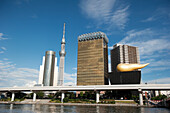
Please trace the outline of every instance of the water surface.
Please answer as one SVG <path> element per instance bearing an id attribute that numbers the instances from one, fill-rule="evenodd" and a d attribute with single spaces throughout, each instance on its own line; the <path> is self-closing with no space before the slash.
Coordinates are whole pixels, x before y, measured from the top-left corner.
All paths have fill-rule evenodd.
<path id="1" fill-rule="evenodd" d="M 0 113 L 170 113 L 170 109 L 164 108 L 153 108 L 137 107 L 133 107 L 115 106 L 78 106 L 56 105 L 50 105 L 26 104 L 0 104 Z"/>

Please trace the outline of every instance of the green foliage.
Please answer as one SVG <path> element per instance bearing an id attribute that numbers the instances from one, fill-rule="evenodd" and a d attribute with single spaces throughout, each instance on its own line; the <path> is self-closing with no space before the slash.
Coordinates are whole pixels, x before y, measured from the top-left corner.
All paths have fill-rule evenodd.
<path id="1" fill-rule="evenodd" d="M 90 94 L 86 91 L 84 95 L 84 98 L 87 99 L 88 98 L 88 94 Z"/>
<path id="2" fill-rule="evenodd" d="M 138 100 L 139 96 L 133 95 L 132 96 L 133 101 L 134 100 Z"/>
<path id="3" fill-rule="evenodd" d="M 160 96 L 152 97 L 151 100 L 159 100 L 166 99 L 168 97 L 165 95 L 158 95 Z"/>
<path id="4" fill-rule="evenodd" d="M 44 97 L 44 93 L 40 91 L 40 92 L 37 93 L 37 97 L 38 99 L 42 99 Z"/>
<path id="5" fill-rule="evenodd" d="M 73 92 L 72 92 L 70 96 L 71 99 L 75 98 L 75 96 Z"/>
<path id="6" fill-rule="evenodd" d="M 48 95 L 49 100 L 50 99 L 53 98 L 53 95 Z"/>
<path id="7" fill-rule="evenodd" d="M 66 97 L 63 99 L 63 103 L 64 101 L 65 103 L 69 101 L 69 99 L 70 98 Z"/>
<path id="8" fill-rule="evenodd" d="M 10 101 L 12 99 L 10 98 L 4 98 L 0 99 L 0 101 Z"/>
<path id="9" fill-rule="evenodd" d="M 62 102 L 58 99 L 51 99 L 50 102 L 56 103 L 60 103 Z"/>
<path id="10" fill-rule="evenodd" d="M 83 92 L 81 90 L 80 94 L 80 98 L 83 98 Z"/>
<path id="11" fill-rule="evenodd" d="M 15 98 L 14 102 L 15 100 L 15 102 L 19 101 L 19 102 L 24 100 L 24 98 Z"/>
<path id="12" fill-rule="evenodd" d="M 61 103 L 61 101 L 59 100 L 55 100 L 55 103 Z"/>
<path id="13" fill-rule="evenodd" d="M 113 99 L 104 99 L 102 100 L 98 103 L 105 104 L 115 104 L 115 100 Z"/>
<path id="14" fill-rule="evenodd" d="M 116 101 L 116 103 L 121 103 L 132 104 L 136 104 L 136 102 L 134 101 Z"/>

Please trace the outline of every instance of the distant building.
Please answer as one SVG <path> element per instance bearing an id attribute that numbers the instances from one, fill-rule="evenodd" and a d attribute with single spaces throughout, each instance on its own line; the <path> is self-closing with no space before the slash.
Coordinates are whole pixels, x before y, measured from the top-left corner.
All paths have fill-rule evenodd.
<path id="1" fill-rule="evenodd" d="M 112 50 L 111 51 L 111 71 L 113 72 L 109 73 L 109 77 L 111 82 L 111 84 L 140 84 L 141 78 L 141 71 L 139 70 L 137 70 L 129 72 L 118 72 L 117 69 L 117 65 L 121 63 L 133 64 L 134 63 L 140 63 L 140 59 L 139 54 L 138 47 L 131 46 L 127 45 L 115 44 L 117 45 L 114 45 Z"/>
<path id="2" fill-rule="evenodd" d="M 77 72 L 77 85 L 103 85 L 108 84 L 108 79 L 107 81 L 108 75 L 108 39 L 104 32 L 95 32 L 94 33 L 90 33 L 81 35 L 78 37 L 78 47 Z"/>
<path id="3" fill-rule="evenodd" d="M 42 65 L 40 67 L 39 77 L 39 81 L 38 84 L 43 84 L 43 86 L 57 86 L 58 78 L 58 71 L 57 62 L 57 58 L 55 56 L 55 52 L 53 51 L 46 51 L 46 55 L 44 56 L 43 57 Z"/>

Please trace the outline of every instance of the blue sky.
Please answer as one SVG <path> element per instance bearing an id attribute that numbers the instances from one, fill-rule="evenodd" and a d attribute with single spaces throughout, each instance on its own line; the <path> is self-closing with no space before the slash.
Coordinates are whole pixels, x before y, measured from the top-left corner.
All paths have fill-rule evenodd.
<path id="1" fill-rule="evenodd" d="M 62 32 L 64 22 L 66 22 L 66 42 L 65 75 L 65 85 L 74 85 L 76 80 L 77 54 L 77 43 L 78 45 L 77 37 L 82 34 L 92 32 L 100 31 L 105 32 L 109 39 L 109 58 L 110 56 L 110 50 L 114 44 L 118 43 L 131 45 L 139 47 L 141 63 L 149 63 L 151 64 L 142 70 L 142 80 L 144 84 L 145 82 L 152 83 L 170 83 L 170 31 L 170 0 L 125 0 L 53 0 L 0 0 L 0 87 L 17 86 L 30 86 L 38 82 L 39 67 L 42 62 L 42 58 L 45 54 L 45 51 L 50 50 L 56 51 L 56 55 L 58 59 L 58 65 L 59 63 L 59 55 Z M 110 58 L 109 60 L 109 66 L 110 64 Z"/>

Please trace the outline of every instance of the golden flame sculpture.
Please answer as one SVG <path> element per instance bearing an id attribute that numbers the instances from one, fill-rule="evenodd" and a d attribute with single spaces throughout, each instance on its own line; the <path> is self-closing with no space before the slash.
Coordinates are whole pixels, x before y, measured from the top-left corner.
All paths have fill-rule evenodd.
<path id="1" fill-rule="evenodd" d="M 118 64 L 117 66 L 117 70 L 121 72 L 126 72 L 135 70 L 143 68 L 147 66 L 148 65 L 150 64 L 148 63 L 144 64 Z"/>

